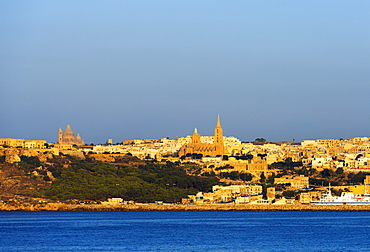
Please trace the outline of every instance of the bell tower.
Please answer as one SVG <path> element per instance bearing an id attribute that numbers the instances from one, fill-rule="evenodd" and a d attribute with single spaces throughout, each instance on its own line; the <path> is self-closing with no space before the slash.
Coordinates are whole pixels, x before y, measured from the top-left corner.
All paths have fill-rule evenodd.
<path id="1" fill-rule="evenodd" d="M 59 128 L 58 133 L 58 142 L 56 143 L 61 144 L 62 142 L 63 136 L 63 132 L 61 128 Z"/>
<path id="2" fill-rule="evenodd" d="M 220 121 L 220 116 L 218 115 L 217 123 L 214 132 L 214 144 L 216 148 L 216 155 L 224 155 L 225 151 L 224 148 L 223 133 Z"/>

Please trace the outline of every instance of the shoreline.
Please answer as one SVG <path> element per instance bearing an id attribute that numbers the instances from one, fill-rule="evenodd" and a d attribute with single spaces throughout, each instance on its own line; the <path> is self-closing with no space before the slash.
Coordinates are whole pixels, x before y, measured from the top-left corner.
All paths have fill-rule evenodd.
<path id="1" fill-rule="evenodd" d="M 98 204 L 88 205 L 69 204 L 61 203 L 40 203 L 36 204 L 28 203 L 2 203 L 0 206 L 0 212 L 15 211 L 195 211 L 193 212 L 202 211 L 224 211 L 247 212 L 370 212 L 370 205 L 302 205 L 298 204 L 286 205 L 272 205 L 244 204 L 204 204 L 186 205 L 178 204 L 171 205 L 163 204 L 165 205 L 145 204 L 131 204 L 125 205 L 121 204 L 113 205 L 102 205 Z"/>

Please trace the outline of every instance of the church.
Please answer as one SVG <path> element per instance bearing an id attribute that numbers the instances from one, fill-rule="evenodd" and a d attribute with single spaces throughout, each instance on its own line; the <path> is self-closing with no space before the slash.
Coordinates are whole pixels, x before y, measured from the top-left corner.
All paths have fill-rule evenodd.
<path id="1" fill-rule="evenodd" d="M 181 147 L 179 151 L 179 157 L 185 156 L 188 154 L 201 154 L 204 156 L 210 156 L 212 157 L 225 155 L 226 153 L 224 145 L 223 134 L 223 133 L 220 121 L 220 116 L 218 116 L 217 123 L 214 132 L 214 142 L 213 144 L 205 143 L 201 143 L 200 138 L 200 134 L 198 133 L 196 127 L 191 137 L 191 143 L 186 144 Z"/>
<path id="2" fill-rule="evenodd" d="M 74 133 L 71 129 L 70 125 L 67 125 L 66 129 L 63 133 L 63 130 L 60 128 L 58 131 L 58 140 L 57 144 L 67 144 L 80 146 L 84 145 L 84 142 L 79 134 L 75 137 Z"/>

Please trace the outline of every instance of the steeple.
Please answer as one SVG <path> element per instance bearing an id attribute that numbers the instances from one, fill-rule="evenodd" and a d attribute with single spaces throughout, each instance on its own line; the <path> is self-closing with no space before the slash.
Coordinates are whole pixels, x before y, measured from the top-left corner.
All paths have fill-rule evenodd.
<path id="1" fill-rule="evenodd" d="M 222 143 L 223 145 L 223 137 L 222 128 L 220 122 L 220 116 L 218 115 L 216 127 L 214 131 L 214 141 L 215 145 L 217 143 Z"/>
<path id="2" fill-rule="evenodd" d="M 222 128 L 220 122 L 220 115 L 218 115 L 217 122 L 214 132 L 214 142 L 216 149 L 217 155 L 224 155 L 224 148 L 223 133 Z"/>
<path id="3" fill-rule="evenodd" d="M 218 117 L 216 127 L 221 127 L 220 120 L 220 115 L 218 115 Z"/>

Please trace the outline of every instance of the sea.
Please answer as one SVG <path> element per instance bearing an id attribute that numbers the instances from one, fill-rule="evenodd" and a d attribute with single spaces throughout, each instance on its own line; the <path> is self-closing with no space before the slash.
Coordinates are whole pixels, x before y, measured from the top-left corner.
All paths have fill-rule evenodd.
<path id="1" fill-rule="evenodd" d="M 292 251 L 296 252 L 311 251 L 370 251 L 370 213 L 366 212 L 175 212 L 152 212 L 0 212 L 0 251 L 128 251 L 249 251 L 253 252 L 272 251 Z"/>

